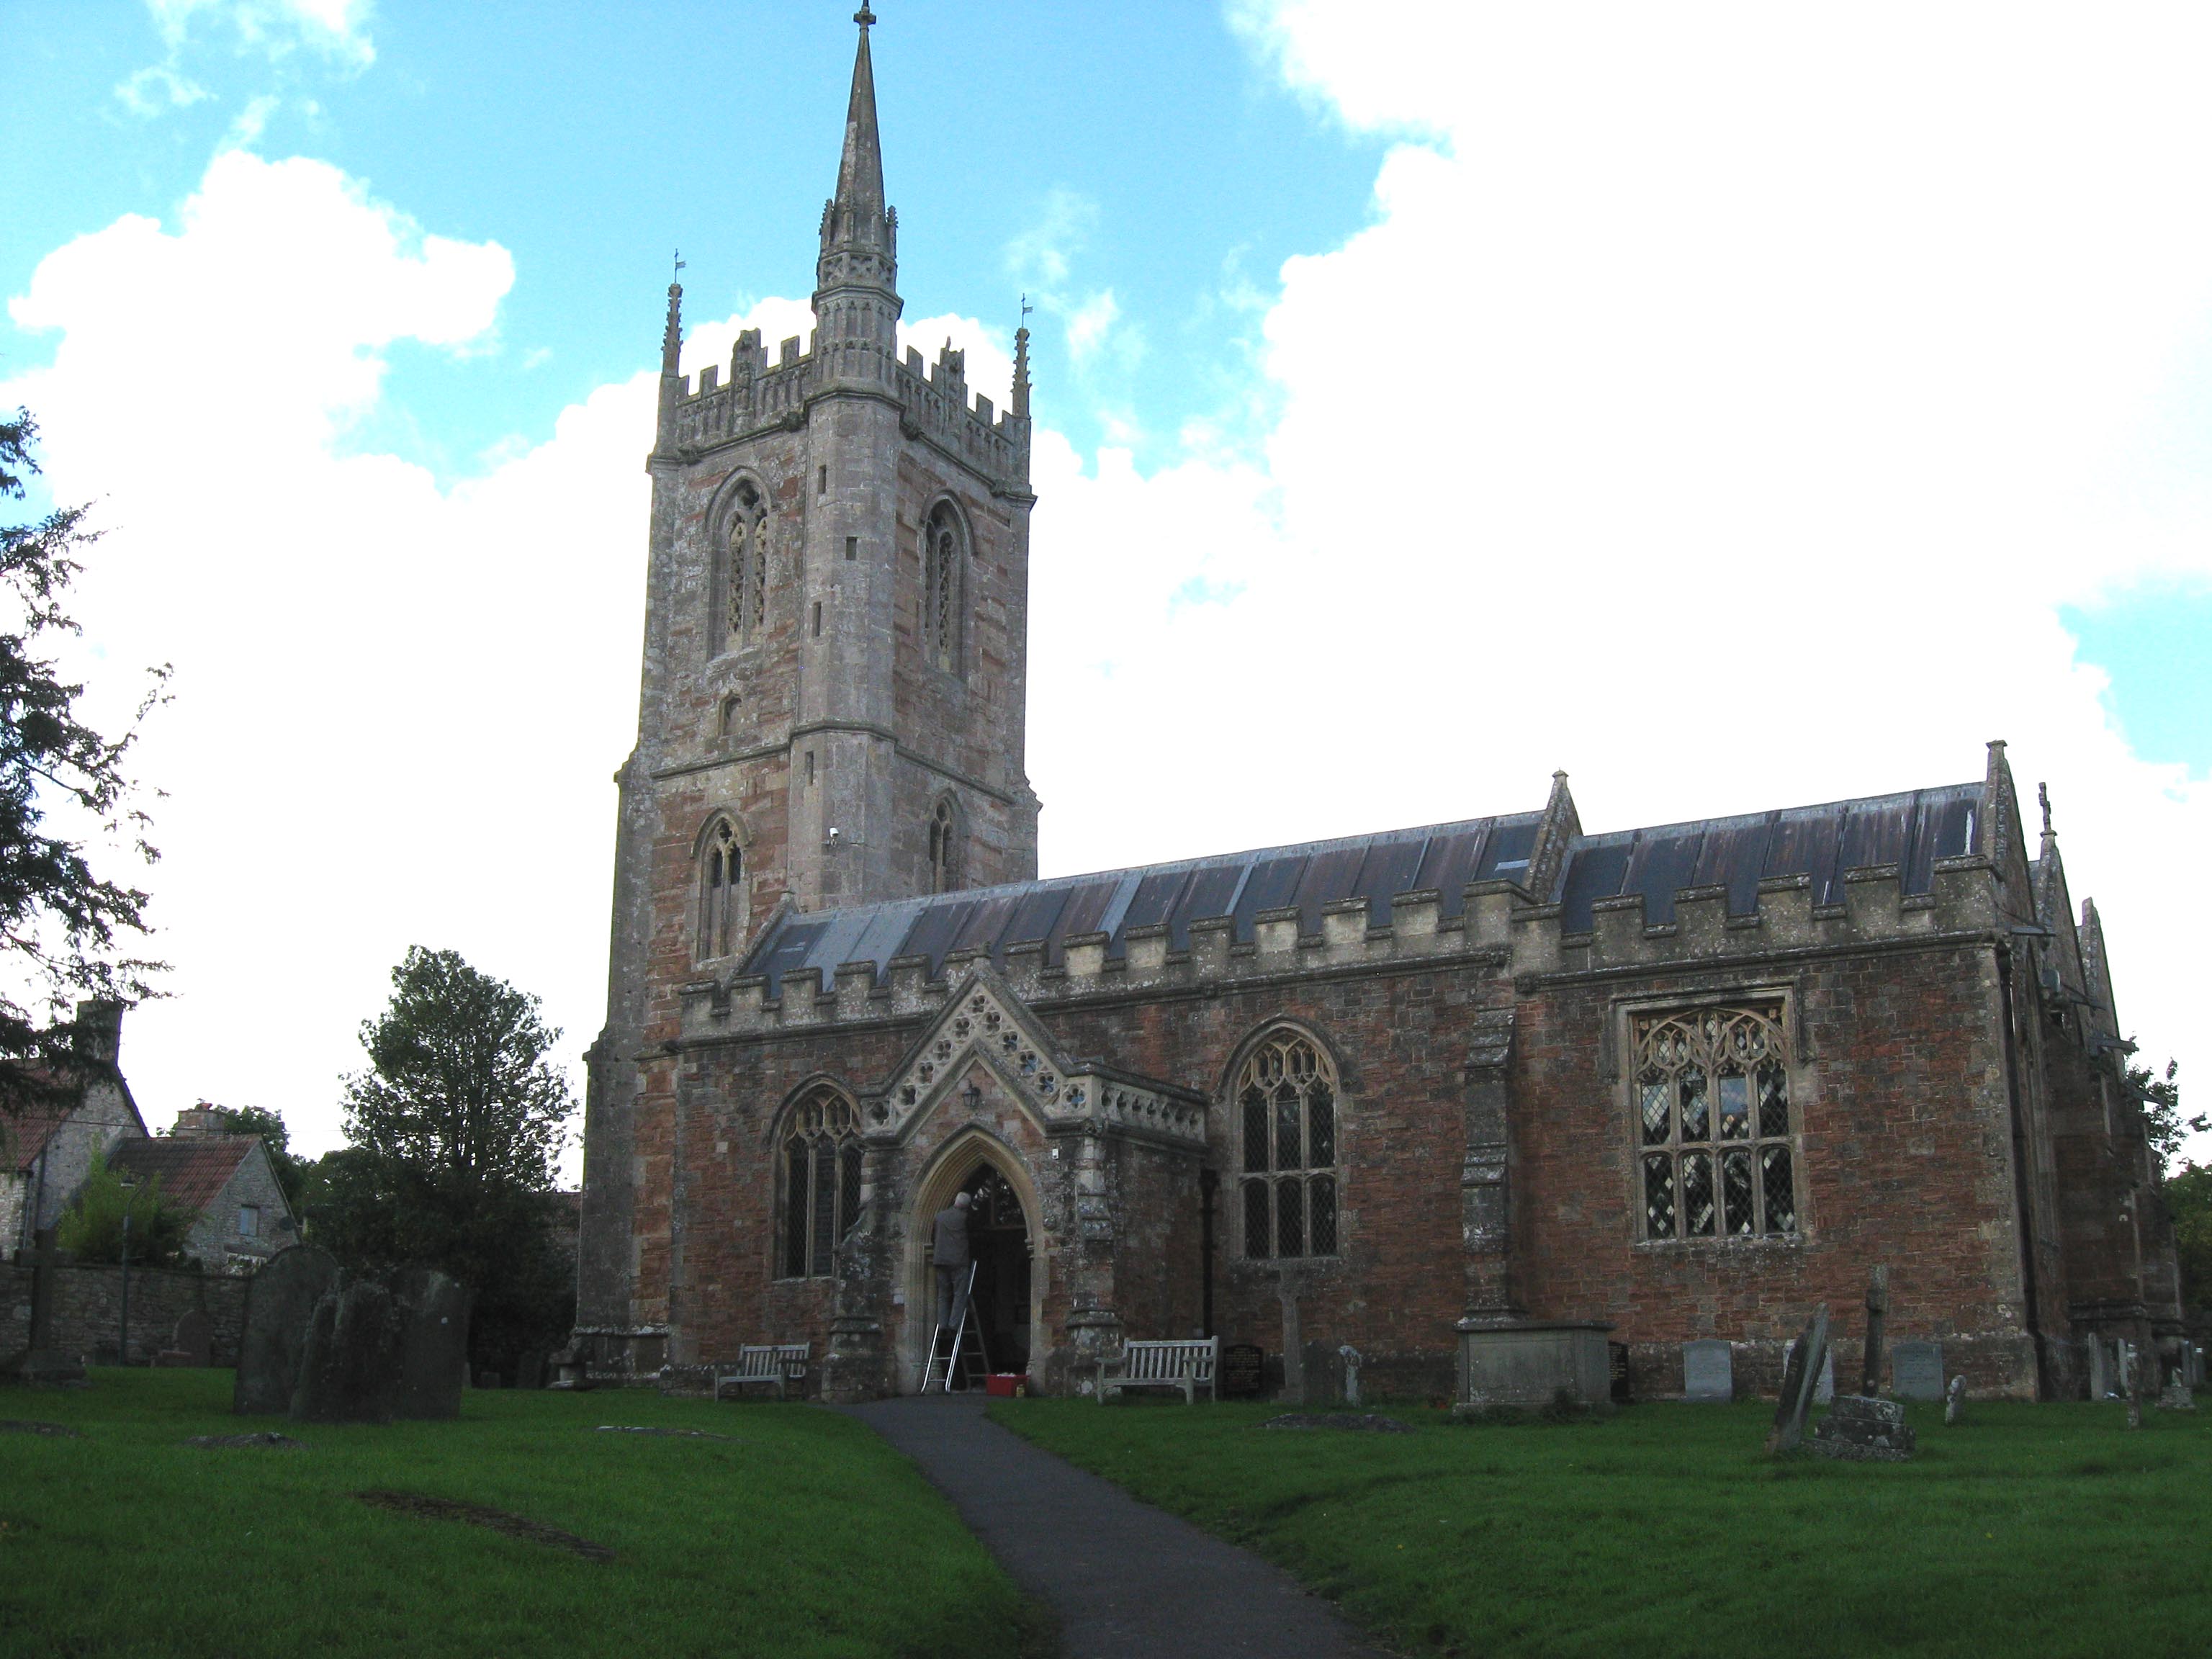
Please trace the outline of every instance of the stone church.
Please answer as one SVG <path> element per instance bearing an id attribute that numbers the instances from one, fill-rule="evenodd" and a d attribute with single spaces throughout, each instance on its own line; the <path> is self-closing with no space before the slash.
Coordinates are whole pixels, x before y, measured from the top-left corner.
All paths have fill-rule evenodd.
<path id="1" fill-rule="evenodd" d="M 1869 1269 L 1888 1267 L 1892 1336 L 1933 1341 L 1979 1395 L 2078 1397 L 2119 1340 L 2141 1346 L 2179 1333 L 2177 1273 L 2093 906 L 2075 907 L 2045 809 L 2038 835 L 1996 743 L 1974 777 L 1869 798 L 1646 829 L 1585 830 L 1563 775 L 1491 817 L 1093 874 L 1037 879 L 1038 801 L 1024 773 L 1030 422 L 1026 331 L 1005 410 L 968 386 L 962 353 L 899 351 L 896 215 L 885 203 L 865 7 L 836 189 L 823 212 L 810 339 L 739 337 L 727 368 L 679 373 L 679 289 L 670 287 L 652 480 L 640 734 L 621 773 L 607 1025 L 590 1054 L 577 1348 L 602 1378 L 695 1377 L 750 1343 L 810 1342 L 813 1388 L 846 1400 L 916 1389 L 931 1335 L 930 1217 L 962 1190 L 975 1195 L 977 1299 L 994 1366 L 1076 1392 L 1125 1340 L 1214 1334 L 1312 1366 L 1349 1345 L 1376 1393 L 1446 1395 L 1470 1333 L 1601 1330 L 1621 1388 L 1644 1398 L 1681 1394 L 1686 1343 L 1727 1342 L 1736 1390 L 1773 1390 L 1784 1342 L 1824 1299 L 1837 1315 L 1847 1368 Z"/>

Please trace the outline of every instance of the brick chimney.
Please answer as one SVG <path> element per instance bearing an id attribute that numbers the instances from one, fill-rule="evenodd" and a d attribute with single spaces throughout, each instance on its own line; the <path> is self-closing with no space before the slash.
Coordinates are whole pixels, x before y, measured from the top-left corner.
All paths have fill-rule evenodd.
<path id="1" fill-rule="evenodd" d="M 171 1139 L 202 1138 L 217 1135 L 222 1132 L 213 1107 L 204 1100 L 189 1109 L 179 1113 L 170 1134 Z"/>

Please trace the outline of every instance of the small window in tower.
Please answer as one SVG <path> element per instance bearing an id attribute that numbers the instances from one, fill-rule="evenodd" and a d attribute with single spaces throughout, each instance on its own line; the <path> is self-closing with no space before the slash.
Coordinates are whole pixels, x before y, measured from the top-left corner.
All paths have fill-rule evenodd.
<path id="1" fill-rule="evenodd" d="M 963 529 L 958 514 L 950 501 L 940 501 L 929 516 L 923 534 L 923 586 L 920 634 L 926 657 L 933 666 L 956 674 L 962 672 L 961 653 L 964 624 L 963 603 L 967 550 Z"/>
<path id="2" fill-rule="evenodd" d="M 731 735 L 738 725 L 741 707 L 741 696 L 732 692 L 721 702 L 720 718 L 720 734 L 725 737 Z"/>
<path id="3" fill-rule="evenodd" d="M 816 781 L 816 757 L 814 751 L 806 751 L 805 757 L 805 775 L 806 786 L 811 787 Z"/>
<path id="4" fill-rule="evenodd" d="M 828 470 L 825 464 L 817 468 L 817 495 L 827 495 Z"/>
<path id="5" fill-rule="evenodd" d="M 736 948 L 742 933 L 743 857 L 736 830 L 728 817 L 718 817 L 703 838 L 699 854 L 699 910 L 696 945 L 697 959 L 704 961 L 728 955 Z"/>
<path id="6" fill-rule="evenodd" d="M 950 793 L 938 801 L 929 828 L 929 860 L 932 892 L 954 891 L 963 884 L 963 866 L 966 837 L 958 804 Z"/>
<path id="7" fill-rule="evenodd" d="M 845 557 L 848 562 L 856 561 L 859 538 L 855 536 L 848 536 L 845 539 Z"/>
<path id="8" fill-rule="evenodd" d="M 811 631 L 814 637 L 819 637 L 822 631 L 822 605 L 819 600 L 813 603 L 811 612 Z"/>
<path id="9" fill-rule="evenodd" d="M 727 563 L 718 584 L 722 595 L 725 649 L 757 636 L 764 626 L 770 533 L 765 498 L 751 479 L 739 483 L 729 525 Z"/>

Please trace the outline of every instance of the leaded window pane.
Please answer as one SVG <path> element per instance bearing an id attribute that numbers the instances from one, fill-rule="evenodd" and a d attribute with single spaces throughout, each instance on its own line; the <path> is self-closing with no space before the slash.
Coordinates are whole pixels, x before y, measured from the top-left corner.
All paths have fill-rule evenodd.
<path id="1" fill-rule="evenodd" d="M 1720 1138 L 1726 1139 L 1742 1139 L 1750 1133 L 1749 1079 L 1740 1073 L 1720 1075 L 1718 1081 Z"/>
<path id="2" fill-rule="evenodd" d="M 1336 1161 L 1334 1133 L 1335 1128 L 1333 1096 L 1327 1084 L 1316 1079 L 1309 1086 L 1307 1095 L 1308 1117 L 1309 1166 L 1317 1168 L 1333 1167 Z M 1316 1224 L 1316 1237 L 1319 1236 Z"/>
<path id="3" fill-rule="evenodd" d="M 1679 1078 L 1680 1104 L 1680 1136 L 1684 1141 L 1704 1140 L 1711 1139 L 1707 1092 L 1708 1077 L 1702 1068 L 1693 1066 L 1685 1070 Z"/>
<path id="4" fill-rule="evenodd" d="M 1663 1144 L 1669 1139 L 1671 1122 L 1670 1086 L 1663 1076 L 1654 1073 L 1647 1075 L 1641 1084 L 1641 1113 L 1644 1139 L 1646 1144 Z"/>
<path id="5" fill-rule="evenodd" d="M 838 1229 L 840 1237 L 849 1231 L 860 1218 L 863 1169 L 863 1152 L 857 1140 L 847 1140 L 839 1151 L 840 1179 Z"/>
<path id="6" fill-rule="evenodd" d="M 1768 1060 L 1759 1065 L 1757 1074 L 1759 1108 L 1759 1132 L 1761 1136 L 1783 1136 L 1790 1133 L 1785 1069 L 1778 1060 Z"/>
<path id="7" fill-rule="evenodd" d="M 1681 1160 L 1681 1201 L 1687 1237 L 1709 1237 L 1714 1234 L 1716 1217 L 1711 1154 L 1704 1152 L 1686 1153 Z"/>
<path id="8" fill-rule="evenodd" d="M 1294 1177 L 1278 1180 L 1275 1188 L 1277 1235 L 1277 1255 L 1285 1258 L 1295 1258 L 1305 1255 L 1301 1182 Z"/>
<path id="9" fill-rule="evenodd" d="M 811 1273 L 819 1274 L 830 1272 L 836 1237 L 836 1162 L 832 1146 L 826 1142 L 817 1142 L 813 1147 L 812 1218 Z"/>
<path id="10" fill-rule="evenodd" d="M 1785 1234 L 1796 1232 L 1797 1226 L 1794 1189 L 1792 1151 L 1788 1146 L 1778 1145 L 1761 1148 L 1760 1158 L 1764 1192 L 1765 1231 L 1769 1234 Z"/>
<path id="11" fill-rule="evenodd" d="M 1305 1167 L 1301 1142 L 1301 1097 L 1294 1085 L 1285 1080 L 1274 1093 L 1276 1118 L 1276 1169 L 1294 1170 Z"/>
<path id="12" fill-rule="evenodd" d="M 787 1199 L 785 1269 L 787 1276 L 801 1277 L 806 1274 L 809 1211 L 808 1148 L 805 1139 L 794 1138 L 786 1146 L 785 1191 Z"/>
<path id="13" fill-rule="evenodd" d="M 1653 1238 L 1674 1237 L 1676 1213 L 1673 1158 L 1668 1154 L 1647 1155 L 1644 1160 L 1644 1201 L 1647 1234 Z"/>
<path id="14" fill-rule="evenodd" d="M 1269 1121 L 1267 1096 L 1264 1091 L 1256 1085 L 1246 1089 L 1242 1098 L 1243 1118 L 1244 1168 L 1247 1172 L 1264 1172 L 1268 1167 Z"/>
<path id="15" fill-rule="evenodd" d="M 1314 1176 L 1308 1184 L 1310 1206 L 1310 1246 L 1311 1254 L 1317 1255 L 1334 1254 L 1337 1248 L 1335 1181 L 1330 1176 Z"/>
<path id="16" fill-rule="evenodd" d="M 1725 1216 L 1725 1230 L 1731 1236 L 1749 1236 L 1753 1232 L 1752 1155 L 1747 1150 L 1739 1148 L 1728 1151 L 1723 1157 L 1723 1192 Z"/>
<path id="17" fill-rule="evenodd" d="M 1272 1255 L 1273 1231 L 1268 1183 L 1263 1179 L 1250 1179 L 1243 1183 L 1245 1253 L 1248 1257 L 1264 1259 Z"/>

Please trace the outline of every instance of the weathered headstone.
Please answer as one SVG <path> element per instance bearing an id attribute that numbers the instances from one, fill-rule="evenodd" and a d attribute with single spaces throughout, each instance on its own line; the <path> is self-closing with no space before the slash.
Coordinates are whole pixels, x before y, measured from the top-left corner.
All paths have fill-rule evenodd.
<path id="1" fill-rule="evenodd" d="M 50 1346 L 57 1259 L 56 1228 L 44 1227 L 35 1232 L 27 1347 L 0 1364 L 0 1376 L 31 1387 L 73 1387 L 85 1383 L 85 1370 L 80 1355 L 61 1353 Z"/>
<path id="2" fill-rule="evenodd" d="M 234 1412 L 243 1414 L 281 1415 L 289 1409 L 299 1380 L 301 1363 L 317 1305 L 335 1284 L 339 1271 L 335 1258 L 316 1247 L 298 1244 L 278 1253 L 256 1272 L 248 1285 L 234 1394 Z"/>
<path id="3" fill-rule="evenodd" d="M 1278 1285 L 1283 1328 L 1284 1386 L 1279 1398 L 1286 1404 L 1304 1405 L 1306 1399 L 1304 1363 L 1304 1346 L 1300 1334 L 1300 1316 L 1297 1285 L 1287 1273 Z"/>
<path id="4" fill-rule="evenodd" d="M 1948 1426 L 1963 1425 L 1966 1420 L 1966 1381 L 1962 1374 L 1953 1377 L 1946 1396 L 1943 1422 Z"/>
<path id="5" fill-rule="evenodd" d="M 1917 1446 L 1914 1431 L 1905 1422 L 1902 1403 L 1870 1396 L 1839 1396 L 1826 1416 L 1815 1427 L 1810 1443 L 1815 1451 L 1826 1456 L 1850 1461 L 1907 1461 Z"/>
<path id="6" fill-rule="evenodd" d="M 517 1389 L 541 1389 L 545 1384 L 546 1355 L 543 1350 L 529 1350 L 522 1353 L 518 1359 L 515 1382 Z"/>
<path id="7" fill-rule="evenodd" d="M 1826 1407 L 1832 1404 L 1836 1396 L 1834 1373 L 1834 1350 L 1831 1345 L 1822 1359 L 1814 1395 L 1814 1402 L 1816 1406 Z"/>
<path id="8" fill-rule="evenodd" d="M 459 1415 L 461 1383 L 466 1367 L 471 1295 L 459 1282 L 440 1272 L 418 1267 L 396 1275 L 392 1285 L 403 1322 L 394 1415 L 404 1419 L 444 1419 Z"/>
<path id="9" fill-rule="evenodd" d="M 204 1310 L 195 1309 L 188 1311 L 179 1318 L 173 1334 L 168 1351 L 181 1356 L 179 1364 L 197 1368 L 208 1366 L 211 1362 L 215 1328 L 213 1321 Z"/>
<path id="10" fill-rule="evenodd" d="M 1886 1266 L 1877 1266 L 1872 1270 L 1865 1298 L 1867 1322 L 1860 1395 L 1870 1398 L 1878 1396 L 1881 1391 L 1888 1283 Z"/>
<path id="11" fill-rule="evenodd" d="M 1706 1339 L 1684 1343 L 1684 1401 L 1692 1402 L 1726 1403 L 1733 1400 L 1732 1346 L 1725 1340 Z"/>
<path id="12" fill-rule="evenodd" d="M 1931 1341 L 1906 1341 L 1895 1344 L 1892 1357 L 1893 1392 L 1898 1399 L 1918 1401 L 1936 1401 L 1943 1399 L 1945 1389 L 1942 1344 Z"/>
<path id="13" fill-rule="evenodd" d="M 1359 1379 L 1361 1356 L 1358 1350 L 1346 1343 L 1338 1351 L 1343 1370 L 1343 1401 L 1346 1405 L 1356 1407 L 1360 1404 Z"/>
<path id="14" fill-rule="evenodd" d="M 1264 1392 L 1264 1352 L 1257 1344 L 1232 1344 L 1223 1349 L 1218 1376 L 1220 1396 L 1224 1399 L 1259 1399 Z"/>
<path id="15" fill-rule="evenodd" d="M 2192 1412 L 2197 1409 L 2192 1393 L 2182 1372 L 2177 1370 L 2162 1389 L 2156 1403 L 2159 1409 Z"/>
<path id="16" fill-rule="evenodd" d="M 1826 1304 L 1820 1304 L 1802 1335 L 1791 1344 L 1773 1425 L 1766 1443 L 1770 1454 L 1794 1449 L 1799 1445 L 1828 1349 Z"/>
<path id="17" fill-rule="evenodd" d="M 300 1421 L 385 1423 L 393 1419 L 399 1388 L 400 1360 L 405 1337 L 405 1312 L 386 1285 L 373 1279 L 349 1281 L 316 1304 L 289 1415 Z"/>

